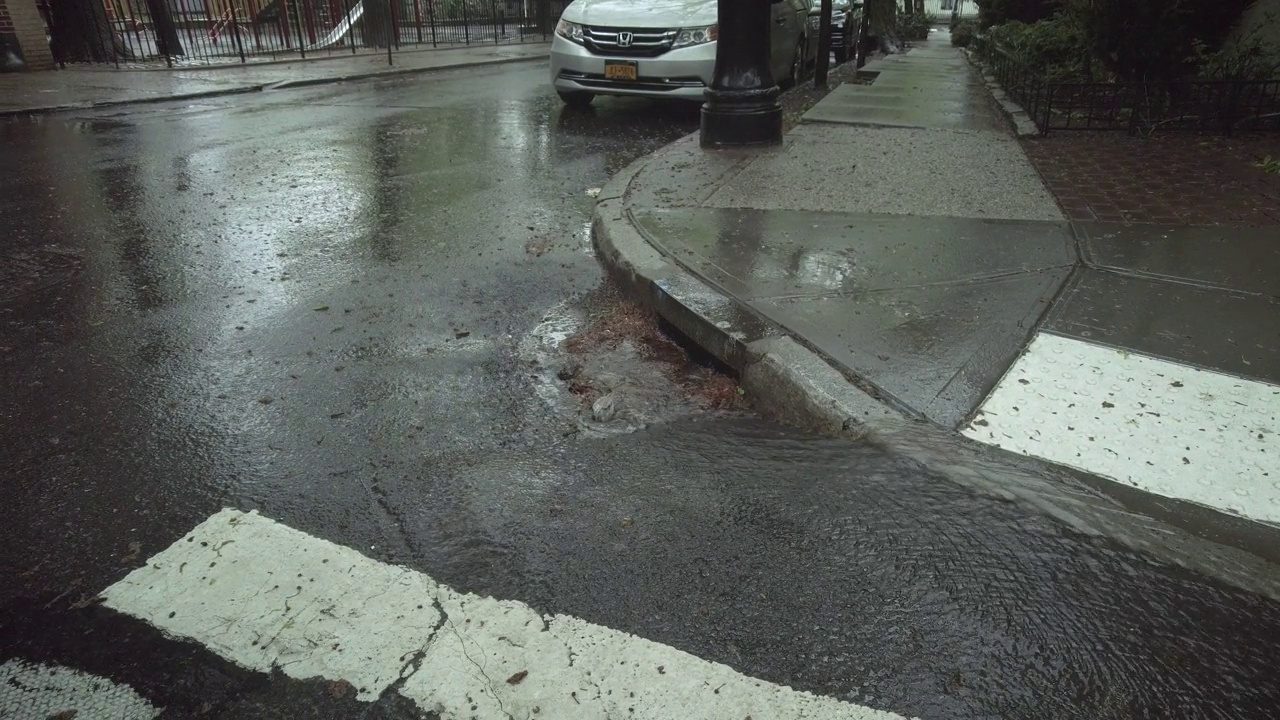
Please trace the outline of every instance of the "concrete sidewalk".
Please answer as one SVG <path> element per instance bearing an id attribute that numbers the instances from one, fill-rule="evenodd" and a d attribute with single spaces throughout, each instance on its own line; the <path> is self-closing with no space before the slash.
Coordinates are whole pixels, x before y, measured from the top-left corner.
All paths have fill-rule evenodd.
<path id="1" fill-rule="evenodd" d="M 525 44 L 395 52 L 394 65 L 388 66 L 386 54 L 332 55 L 303 61 L 250 63 L 209 68 L 118 70 L 109 66 L 71 66 L 64 70 L 30 73 L 0 74 L 0 115 L 30 114 L 98 106 L 186 99 L 337 82 L 374 77 L 386 77 L 449 69 L 545 59 L 549 51 L 549 42 Z"/>
<path id="2" fill-rule="evenodd" d="M 1171 226 L 1068 222 L 1004 121 L 985 86 L 942 32 L 909 52 L 872 63 L 873 85 L 843 85 L 814 107 L 780 149 L 706 153 L 689 137 L 623 172 L 602 194 L 594 229 L 603 257 L 668 319 L 744 375 L 762 409 L 827 430 L 872 434 L 901 417 L 926 420 L 939 430 L 1085 472 L 1113 495 L 1131 496 L 1131 488 L 1251 521 L 1280 525 L 1280 247 L 1271 228 Z M 768 366 L 769 382 L 753 381 Z"/>

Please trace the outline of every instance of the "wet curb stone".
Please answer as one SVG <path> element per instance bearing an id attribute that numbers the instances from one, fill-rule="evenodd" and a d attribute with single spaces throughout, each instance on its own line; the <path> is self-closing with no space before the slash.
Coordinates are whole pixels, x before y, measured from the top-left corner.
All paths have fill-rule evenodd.
<path id="1" fill-rule="evenodd" d="M 673 260 L 646 237 L 631 218 L 626 197 L 633 180 L 655 158 L 667 151 L 666 147 L 625 167 L 602 187 L 592 219 L 592 236 L 599 258 L 624 289 L 740 375 L 740 383 L 761 413 L 823 434 L 862 436 L 874 431 L 879 420 L 897 424 L 910 419 L 867 394 L 816 353 L 759 318 L 756 323 L 729 320 L 719 309 L 745 310 L 738 300 L 711 287 Z M 668 147 L 687 142 L 688 137 Z"/>
<path id="2" fill-rule="evenodd" d="M 1275 529 L 1190 503 L 1136 491 L 1079 471 L 988 448 L 883 404 L 798 340 L 760 320 L 733 296 L 709 286 L 645 236 L 631 215 L 627 200 L 634 181 L 648 165 L 687 138 L 629 164 L 602 187 L 592 219 L 592 236 L 599 260 L 625 290 L 738 373 L 741 386 L 762 415 L 819 433 L 862 440 L 912 458 L 928 469 L 976 492 L 1003 500 L 1025 502 L 1082 534 L 1109 538 L 1131 549 L 1280 602 L 1280 550 Z"/>
<path id="3" fill-rule="evenodd" d="M 78 110 L 200 99 L 268 91 L 289 89 L 369 79 L 377 79 L 429 73 L 440 71 L 509 64 L 545 60 L 541 55 L 525 56 L 461 62 L 418 68 L 403 68 L 267 83 L 249 83 L 244 85 L 204 91 L 122 99 L 73 103 L 12 109 L 0 109 L 0 117 L 39 115 Z"/>
<path id="4" fill-rule="evenodd" d="M 979 72 L 997 104 L 1005 116 L 1013 125 L 1016 136 L 1020 138 L 1039 137 L 1040 131 L 1026 110 L 1009 96 L 985 63 L 978 58 L 977 54 L 968 48 L 963 48 L 963 53 L 971 65 Z"/>

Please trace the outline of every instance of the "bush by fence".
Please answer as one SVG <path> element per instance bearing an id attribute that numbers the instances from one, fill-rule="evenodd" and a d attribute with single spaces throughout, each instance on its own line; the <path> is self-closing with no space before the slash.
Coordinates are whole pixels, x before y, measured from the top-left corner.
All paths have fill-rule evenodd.
<path id="1" fill-rule="evenodd" d="M 1025 109 L 1042 134 L 1062 130 L 1125 130 L 1132 133 L 1171 130 L 1186 130 L 1230 133 L 1238 131 L 1280 131 L 1280 79 L 1184 79 L 1172 81 L 1126 82 L 1072 81 L 1045 64 L 1030 62 L 1017 50 L 1005 46 L 990 34 L 975 37 L 974 47 L 1009 96 Z"/>

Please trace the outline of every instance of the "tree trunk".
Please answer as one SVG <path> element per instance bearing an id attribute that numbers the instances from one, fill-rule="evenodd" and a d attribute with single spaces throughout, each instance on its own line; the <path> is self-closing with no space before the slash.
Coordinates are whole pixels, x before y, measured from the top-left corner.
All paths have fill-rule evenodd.
<path id="1" fill-rule="evenodd" d="M 49 5 L 53 23 L 51 35 L 51 51 L 58 62 L 112 62 L 115 58 L 115 46 L 113 32 L 105 11 L 105 7 L 100 0 L 50 0 Z"/>
<path id="2" fill-rule="evenodd" d="M 864 7 L 868 29 L 868 34 L 873 37 L 881 38 L 888 37 L 893 35 L 897 6 L 896 0 L 866 0 Z"/>
<path id="3" fill-rule="evenodd" d="M 888 53 L 900 51 L 900 44 L 896 36 L 895 25 L 897 6 L 896 0 L 865 0 L 864 9 L 869 40 L 867 50 L 879 49 Z"/>
<path id="4" fill-rule="evenodd" d="M 543 35 L 549 35 L 553 32 L 555 24 L 558 18 L 553 17 L 550 0 L 537 0 L 535 7 L 535 14 L 537 26 L 537 32 Z"/>
<path id="5" fill-rule="evenodd" d="M 163 0 L 146 0 L 146 5 L 152 20 L 155 35 L 157 50 L 162 56 L 184 56 L 184 50 L 181 44 L 169 5 Z"/>
<path id="6" fill-rule="evenodd" d="M 363 17 L 364 27 L 363 38 L 365 47 L 384 48 L 389 46 L 391 39 L 391 9 L 389 0 L 365 0 Z"/>

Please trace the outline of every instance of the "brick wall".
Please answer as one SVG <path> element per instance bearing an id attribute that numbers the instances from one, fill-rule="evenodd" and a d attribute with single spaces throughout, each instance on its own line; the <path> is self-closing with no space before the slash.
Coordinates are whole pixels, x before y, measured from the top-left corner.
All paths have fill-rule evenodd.
<path id="1" fill-rule="evenodd" d="M 27 69 L 38 70 L 55 68 L 46 37 L 44 22 L 36 5 L 36 0 L 0 0 L 0 34 L 4 39 L 4 44 L 16 44 Z"/>

